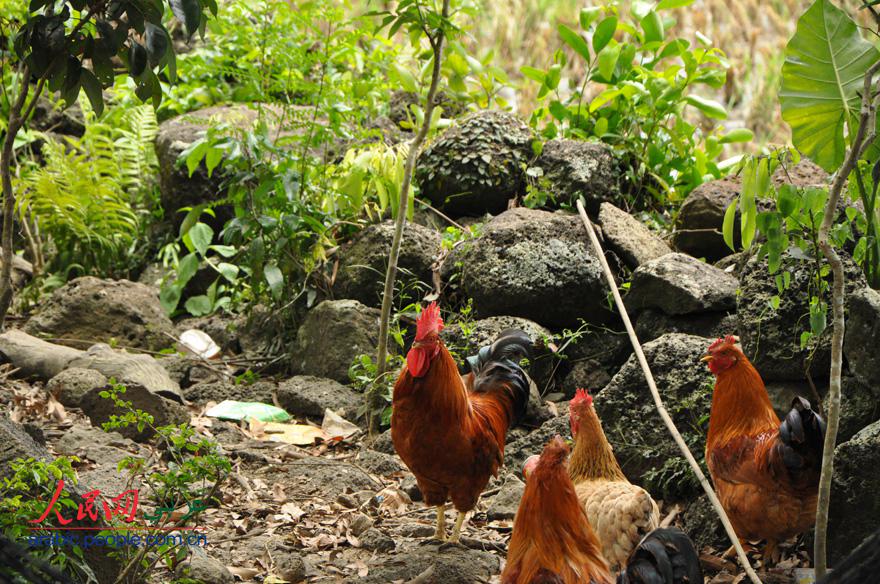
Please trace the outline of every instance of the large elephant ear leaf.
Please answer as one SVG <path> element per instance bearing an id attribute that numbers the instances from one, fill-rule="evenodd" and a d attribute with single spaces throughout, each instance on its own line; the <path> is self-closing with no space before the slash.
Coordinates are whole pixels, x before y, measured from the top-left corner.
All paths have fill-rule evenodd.
<path id="1" fill-rule="evenodd" d="M 783 118 L 791 127 L 793 145 L 829 173 L 838 169 L 844 160 L 846 148 L 845 125 L 857 123 L 865 72 L 880 56 L 876 48 L 861 36 L 856 25 L 847 15 L 828 0 L 816 0 L 798 21 L 797 30 L 787 45 L 782 73 L 783 78 L 779 95 Z"/>

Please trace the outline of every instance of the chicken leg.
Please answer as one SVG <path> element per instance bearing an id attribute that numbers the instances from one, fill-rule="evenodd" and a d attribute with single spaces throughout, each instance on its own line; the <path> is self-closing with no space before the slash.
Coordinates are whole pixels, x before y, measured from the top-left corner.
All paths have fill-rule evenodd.
<path id="1" fill-rule="evenodd" d="M 455 522 L 451 535 L 448 541 L 454 543 L 458 543 L 460 538 L 460 533 L 462 525 L 466 517 L 466 512 L 459 511 L 458 515 Z"/>
<path id="2" fill-rule="evenodd" d="M 444 504 L 437 506 L 437 524 L 434 539 L 442 541 L 446 541 L 446 521 L 445 512 L 448 504 Z"/>

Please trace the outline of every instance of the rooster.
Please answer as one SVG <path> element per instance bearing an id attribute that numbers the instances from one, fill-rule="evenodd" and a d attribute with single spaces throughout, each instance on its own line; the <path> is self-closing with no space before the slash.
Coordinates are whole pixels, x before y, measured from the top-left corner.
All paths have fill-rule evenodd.
<path id="1" fill-rule="evenodd" d="M 765 561 L 778 559 L 777 543 L 810 529 L 815 520 L 818 484 L 821 468 L 825 423 L 804 398 L 796 397 L 785 420 L 781 423 L 773 408 L 760 375 L 736 344 L 736 338 L 729 336 L 713 341 L 703 359 L 716 377 L 711 409 L 706 449 L 706 461 L 719 498 L 740 540 L 766 540 Z"/>
<path id="2" fill-rule="evenodd" d="M 507 430 L 525 414 L 531 382 L 519 364 L 520 358 L 531 356 L 532 341 L 523 331 L 504 331 L 490 347 L 484 348 L 471 364 L 472 371 L 464 376 L 459 375 L 456 364 L 439 336 L 443 323 L 436 303 L 431 303 L 418 319 L 415 339 L 393 391 L 392 440 L 396 451 L 415 477 L 426 504 L 437 507 L 436 539 L 446 539 L 445 510 L 450 499 L 458 514 L 449 540 L 458 542 L 466 513 L 473 510 L 491 475 L 496 476 L 502 463 Z"/>
<path id="3" fill-rule="evenodd" d="M 526 462 L 523 470 L 526 480 L 526 487 L 518 509 L 508 550 L 507 564 L 501 576 L 501 584 L 611 584 L 612 578 L 608 563 L 601 553 L 601 545 L 579 500 L 565 464 L 568 453 L 567 445 L 557 436 L 546 445 L 540 457 L 532 456 Z M 703 580 L 696 551 L 688 537 L 678 529 L 656 529 L 639 542 L 617 579 L 617 584 L 701 584 Z"/>
<path id="4" fill-rule="evenodd" d="M 591 524 L 596 530 L 601 543 L 604 557 L 610 562 L 612 569 L 616 569 L 624 563 L 638 543 L 647 534 L 659 526 L 659 509 L 648 492 L 628 481 L 623 472 L 604 433 L 601 423 L 595 411 L 592 398 L 586 390 L 579 388 L 569 405 L 571 430 L 574 440 L 574 449 L 571 457 L 570 472 L 578 497 L 585 509 Z"/>

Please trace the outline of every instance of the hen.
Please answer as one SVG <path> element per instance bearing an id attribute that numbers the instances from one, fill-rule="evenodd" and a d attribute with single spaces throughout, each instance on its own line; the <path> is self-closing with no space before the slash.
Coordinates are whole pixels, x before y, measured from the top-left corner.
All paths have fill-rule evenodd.
<path id="1" fill-rule="evenodd" d="M 586 390 L 578 389 L 570 404 L 570 421 L 574 444 L 570 467 L 570 472 L 578 497 L 585 509 L 588 517 L 601 542 L 603 555 L 615 570 L 624 563 L 640 540 L 648 533 L 657 528 L 659 523 L 659 509 L 648 492 L 628 481 L 616 459 L 593 406 L 593 399 Z"/>
<path id="2" fill-rule="evenodd" d="M 527 460 L 523 471 L 526 478 L 526 486 L 516 517 L 508 551 L 507 563 L 501 577 L 502 584 L 609 584 L 613 581 L 608 563 L 602 555 L 599 541 L 575 492 L 575 488 L 565 466 L 568 448 L 558 435 L 546 445 L 540 457 L 534 456 Z M 701 584 L 703 580 L 696 551 L 688 537 L 678 529 L 656 529 L 639 542 L 625 567 L 617 577 L 617 584 Z"/>
<path id="3" fill-rule="evenodd" d="M 502 463 L 507 430 L 525 414 L 529 393 L 529 380 L 519 364 L 519 357 L 530 357 L 532 342 L 523 331 L 504 331 L 489 348 L 484 348 L 471 364 L 473 370 L 465 376 L 460 376 L 455 362 L 439 336 L 443 324 L 437 305 L 433 302 L 424 310 L 417 323 L 416 337 L 393 391 L 392 440 L 396 451 L 415 477 L 426 504 L 437 507 L 438 513 L 435 538 L 446 539 L 445 510 L 450 499 L 458 514 L 450 540 L 458 541 L 466 513 L 472 510 L 491 476 L 496 475 Z"/>
<path id="4" fill-rule="evenodd" d="M 821 417 L 812 411 L 808 401 L 800 397 L 794 398 L 791 410 L 782 424 L 774 411 L 760 375 L 735 343 L 735 339 L 729 336 L 712 343 L 703 359 L 716 377 L 711 409 L 706 449 L 706 461 L 719 498 L 740 540 L 766 539 L 765 559 L 775 559 L 778 542 L 810 529 L 815 519 L 818 483 L 821 467 L 825 425 Z"/>
<path id="5" fill-rule="evenodd" d="M 526 486 L 516 515 L 512 534 L 508 547 L 507 563 L 501 577 L 502 584 L 568 584 L 585 583 L 608 584 L 612 582 L 608 564 L 602 556 L 600 544 L 579 502 L 565 465 L 569 449 L 558 435 L 546 445 L 540 457 L 534 456 L 527 460 L 523 470 L 526 480 Z"/>

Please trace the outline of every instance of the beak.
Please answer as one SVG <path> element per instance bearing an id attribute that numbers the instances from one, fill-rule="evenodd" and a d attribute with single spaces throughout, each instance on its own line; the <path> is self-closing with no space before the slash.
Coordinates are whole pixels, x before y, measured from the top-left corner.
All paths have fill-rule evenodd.
<path id="1" fill-rule="evenodd" d="M 705 355 L 699 360 L 702 362 L 709 362 L 713 360 L 713 356 L 709 354 Z"/>

